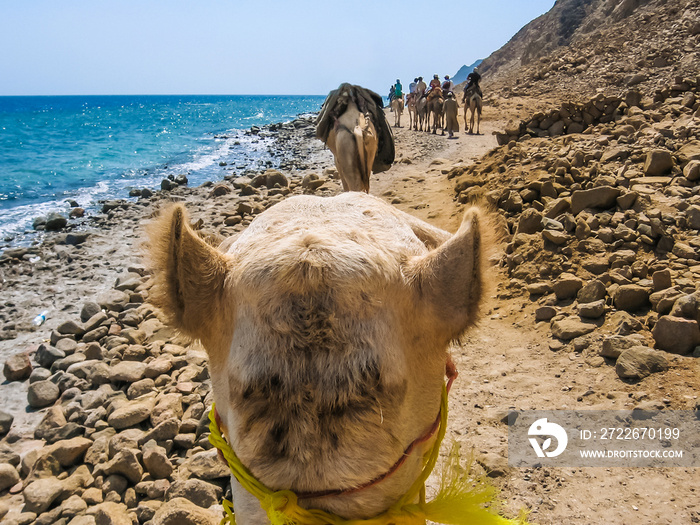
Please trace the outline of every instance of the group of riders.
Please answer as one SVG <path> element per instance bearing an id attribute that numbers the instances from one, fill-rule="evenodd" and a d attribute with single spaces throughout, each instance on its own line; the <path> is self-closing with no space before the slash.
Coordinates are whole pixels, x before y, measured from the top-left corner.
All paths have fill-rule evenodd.
<path id="1" fill-rule="evenodd" d="M 406 103 L 410 103 L 412 99 L 416 102 L 425 96 L 429 101 L 436 97 L 443 100 L 454 97 L 454 84 L 448 75 L 444 76 L 444 80 L 441 84 L 437 73 L 427 86 L 422 77 L 417 77 L 409 85 L 409 91 L 406 95 Z M 475 68 L 467 77 L 467 82 L 463 92 L 463 103 L 474 91 L 482 98 L 483 96 L 479 83 L 481 76 Z M 389 98 L 390 105 L 393 100 L 398 99 L 403 100 L 404 95 L 403 88 L 399 79 L 397 79 L 396 83 L 390 87 Z"/>

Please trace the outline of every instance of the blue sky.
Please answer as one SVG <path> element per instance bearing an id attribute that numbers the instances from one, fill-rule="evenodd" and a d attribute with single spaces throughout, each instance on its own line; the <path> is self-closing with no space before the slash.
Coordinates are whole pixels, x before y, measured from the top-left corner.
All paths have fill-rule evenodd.
<path id="1" fill-rule="evenodd" d="M 407 0 L 335 2 L 330 0 L 242 1 L 120 0 L 111 2 L 96 0 L 0 0 L 0 95 L 125 94 L 325 94 L 343 81 L 362 85 L 384 94 L 397 77 L 407 86 L 415 76 L 454 75 L 460 66 L 484 58 L 507 42 L 521 27 L 550 9 L 555 0 L 459 0 L 455 2 L 434 2 Z"/>

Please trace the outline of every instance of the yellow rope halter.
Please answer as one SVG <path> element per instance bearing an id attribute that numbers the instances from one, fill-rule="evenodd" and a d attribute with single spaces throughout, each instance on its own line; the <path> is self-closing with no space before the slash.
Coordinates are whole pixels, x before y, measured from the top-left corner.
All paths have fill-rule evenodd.
<path id="1" fill-rule="evenodd" d="M 506 519 L 497 514 L 497 489 L 490 484 L 484 476 L 472 477 L 471 472 L 472 459 L 465 470 L 459 464 L 459 444 L 453 444 L 452 450 L 443 467 L 438 494 L 428 503 L 423 496 L 417 504 L 415 500 L 424 494 L 424 485 L 438 459 L 440 446 L 446 432 L 447 420 L 447 388 L 443 385 L 440 413 L 440 423 L 435 442 L 430 451 L 426 453 L 422 472 L 409 489 L 395 504 L 378 516 L 367 519 L 347 519 L 319 509 L 307 509 L 299 505 L 296 494 L 289 490 L 273 491 L 257 480 L 242 463 L 223 436 L 216 421 L 215 410 L 213 405 L 209 415 L 210 442 L 223 453 L 231 471 L 242 487 L 256 497 L 273 525 L 422 525 L 427 520 L 448 525 L 527 525 L 525 513 L 515 520 Z M 226 514 L 221 523 L 236 525 L 231 501 L 223 500 Z"/>

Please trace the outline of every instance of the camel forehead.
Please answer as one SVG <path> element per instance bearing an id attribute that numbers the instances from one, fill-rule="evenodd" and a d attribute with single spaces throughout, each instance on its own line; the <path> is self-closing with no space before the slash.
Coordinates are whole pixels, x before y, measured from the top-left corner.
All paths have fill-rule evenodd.
<path id="1" fill-rule="evenodd" d="M 348 259 L 371 256 L 400 258 L 423 253 L 427 250 L 424 245 L 416 236 L 411 228 L 393 208 L 380 199 L 358 192 L 349 192 L 333 197 L 299 196 L 290 198 L 272 207 L 256 218 L 230 248 L 227 253 L 234 254 L 238 260 L 260 256 L 262 252 L 270 252 L 295 250 L 302 253 L 310 249 L 323 249 Z"/>
<path id="2" fill-rule="evenodd" d="M 254 287 L 272 287 L 297 291 L 320 291 L 325 288 L 375 288 L 387 282 L 401 280 L 401 264 L 409 257 L 424 253 L 428 250 L 394 209 L 379 199 L 357 192 L 350 192 L 329 198 L 301 196 L 288 199 L 274 206 L 259 216 L 228 250 L 234 261 L 233 268 L 238 275 L 237 282 Z"/>

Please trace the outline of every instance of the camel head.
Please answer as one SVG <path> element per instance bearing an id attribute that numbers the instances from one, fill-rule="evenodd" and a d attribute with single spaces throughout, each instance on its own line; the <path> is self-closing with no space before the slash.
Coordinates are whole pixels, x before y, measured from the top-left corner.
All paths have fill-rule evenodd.
<path id="1" fill-rule="evenodd" d="M 434 423 L 440 402 L 448 344 L 476 322 L 483 286 L 483 252 L 479 211 L 469 210 L 454 236 L 416 219 L 367 194 L 352 192 L 329 198 L 302 196 L 290 198 L 261 213 L 237 239 L 224 242 L 219 249 L 209 246 L 190 227 L 185 207 L 176 204 L 162 213 L 150 230 L 150 253 L 155 281 L 153 297 L 177 329 L 202 343 L 208 352 L 215 401 L 225 435 L 240 459 L 260 481 L 275 490 L 289 489 L 299 492 L 352 488 L 389 471 L 409 444 Z M 303 503 L 353 518 L 370 517 L 386 509 L 414 480 L 421 464 L 419 450 L 390 478 L 352 496 L 312 499 Z M 256 513 L 255 502 L 234 485 L 234 501 L 238 523 L 254 522 L 240 513 Z"/>

